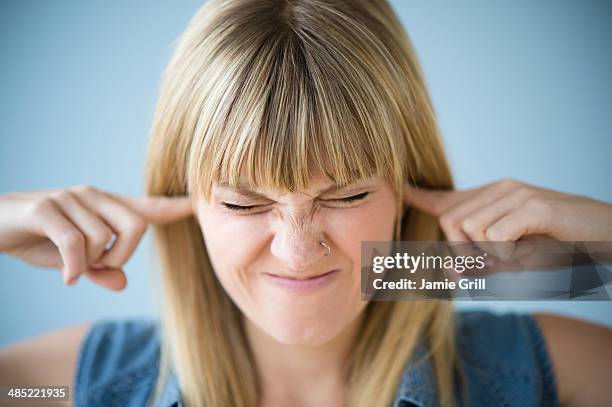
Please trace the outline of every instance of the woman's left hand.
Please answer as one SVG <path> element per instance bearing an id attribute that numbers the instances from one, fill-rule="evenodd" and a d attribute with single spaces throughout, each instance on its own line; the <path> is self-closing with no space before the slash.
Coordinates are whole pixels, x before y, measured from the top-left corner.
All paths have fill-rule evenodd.
<path id="1" fill-rule="evenodd" d="M 476 188 L 460 191 L 427 190 L 406 185 L 404 202 L 438 218 L 448 241 L 516 241 L 531 235 L 541 235 L 561 241 L 612 241 L 612 205 L 583 196 L 572 195 L 537 187 L 510 179 L 505 179 Z M 566 317 L 538 313 L 534 315 L 545 337 L 557 381 L 558 397 L 562 405 L 610 405 L 610 390 L 603 378 L 610 378 L 612 362 L 612 330 L 603 326 Z M 588 392 L 582 391 L 587 387 L 593 390 Z M 458 278 L 456 274 L 448 274 L 453 278 Z"/>
<path id="2" fill-rule="evenodd" d="M 404 202 L 434 216 L 439 217 L 439 223 L 449 241 L 515 241 L 530 235 L 545 235 L 557 240 L 568 241 L 612 241 L 612 204 L 600 201 L 584 196 L 567 194 L 534 186 L 511 179 L 504 179 L 480 187 L 461 191 L 428 190 L 405 185 Z"/>

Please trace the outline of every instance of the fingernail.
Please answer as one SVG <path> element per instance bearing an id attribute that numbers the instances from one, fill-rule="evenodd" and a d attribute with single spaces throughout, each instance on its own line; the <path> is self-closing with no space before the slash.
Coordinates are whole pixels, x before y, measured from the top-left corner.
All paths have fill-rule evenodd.
<path id="1" fill-rule="evenodd" d="M 79 276 L 75 276 L 71 278 L 70 278 L 67 283 L 67 284 L 71 286 L 75 285 L 78 280 Z"/>

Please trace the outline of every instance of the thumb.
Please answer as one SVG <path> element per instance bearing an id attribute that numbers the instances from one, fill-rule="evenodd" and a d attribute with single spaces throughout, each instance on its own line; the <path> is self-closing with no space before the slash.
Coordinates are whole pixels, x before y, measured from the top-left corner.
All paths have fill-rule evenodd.
<path id="1" fill-rule="evenodd" d="M 190 216 L 194 214 L 191 198 L 188 196 L 177 196 L 173 197 L 161 196 L 151 196 L 129 197 L 123 196 L 119 197 L 120 201 L 133 210 L 149 222 L 157 224 L 171 223 Z"/>

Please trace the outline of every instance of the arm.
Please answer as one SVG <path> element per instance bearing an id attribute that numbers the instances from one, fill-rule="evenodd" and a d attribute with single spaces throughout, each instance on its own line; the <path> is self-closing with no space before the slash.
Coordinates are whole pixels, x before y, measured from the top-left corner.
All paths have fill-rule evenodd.
<path id="1" fill-rule="evenodd" d="M 561 405 L 568 406 L 608 406 L 612 404 L 612 330 L 604 326 L 593 323 L 557 315 L 537 313 L 534 316 L 543 333 L 552 362 L 556 380 Z"/>
<path id="2" fill-rule="evenodd" d="M 89 329 L 91 323 L 85 323 L 15 343 L 0 349 L 0 385 L 69 385 L 70 400 L 73 400 L 74 392 L 73 385 L 76 372 L 78 355 L 81 343 Z M 53 404 L 65 406 L 70 404 L 64 402 Z"/>

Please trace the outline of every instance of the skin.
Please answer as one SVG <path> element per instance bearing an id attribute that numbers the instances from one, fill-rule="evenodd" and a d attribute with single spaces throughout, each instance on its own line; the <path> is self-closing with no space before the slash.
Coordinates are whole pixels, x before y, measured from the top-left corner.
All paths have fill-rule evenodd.
<path id="1" fill-rule="evenodd" d="M 352 191 L 347 189 L 318 195 L 319 191 L 332 185 L 318 176 L 309 190 L 298 194 L 275 194 L 270 191 L 260 191 L 261 198 L 250 197 L 227 188 L 213 187 L 211 202 L 200 200 L 197 206 L 197 215 L 216 275 L 227 292 L 251 322 L 283 344 L 309 347 L 318 346 L 331 340 L 355 318 L 366 305 L 360 301 L 360 241 L 365 240 L 388 240 L 392 238 L 395 211 L 393 190 L 383 180 L 373 180 Z M 288 275 L 299 278 L 321 274 L 335 269 L 341 270 L 333 284 L 309 295 L 295 295 L 272 283 L 265 273 Z M 247 212 L 226 208 L 222 202 L 246 206 L 258 205 Z M 368 192 L 363 199 L 349 203 L 339 199 Z M 331 247 L 332 255 L 326 257 L 327 250 L 319 241 L 324 241 Z"/>
<path id="2" fill-rule="evenodd" d="M 317 190 L 326 185 L 323 179 L 315 175 L 311 190 L 290 194 L 277 194 L 259 189 L 260 197 L 215 188 L 212 202 L 191 201 L 187 198 L 125 197 L 87 187 L 0 195 L 0 250 L 34 264 L 60 270 L 64 281 L 74 283 L 81 275 L 106 288 L 120 290 L 126 286 L 123 266 L 135 249 L 149 222 L 172 222 L 194 214 L 200 222 L 216 274 L 224 288 L 245 314 L 249 338 L 264 382 L 264 405 L 337 405 L 343 398 L 342 363 L 356 332 L 363 305 L 359 303 L 358 270 L 360 240 L 391 240 L 395 208 L 390 187 L 380 183 L 365 200 L 347 205 L 321 200 L 347 197 L 348 190 L 315 198 Z M 477 188 L 461 191 L 428 191 L 405 185 L 406 203 L 438 217 L 449 240 L 516 240 L 534 235 L 563 240 L 612 240 L 612 205 L 581 196 L 571 195 L 536 187 L 513 180 L 503 180 Z M 594 323 L 548 314 L 534 314 L 546 339 L 563 405 L 610 406 L 612 395 L 607 382 L 612 372 L 612 330 Z M 90 325 L 84 324 L 0 348 L 0 383 L 25 384 L 72 383 L 79 344 Z M 323 272 L 339 268 L 338 279 L 327 288 L 296 298 L 267 282 L 264 273 L 269 272 L 304 276 Z M 221 202 L 243 205 L 266 205 L 249 214 L 237 214 L 222 206 Z M 109 230 L 118 237 L 110 250 L 105 250 Z M 319 239 L 331 245 L 332 255 L 324 256 L 327 250 L 318 244 Z"/>

